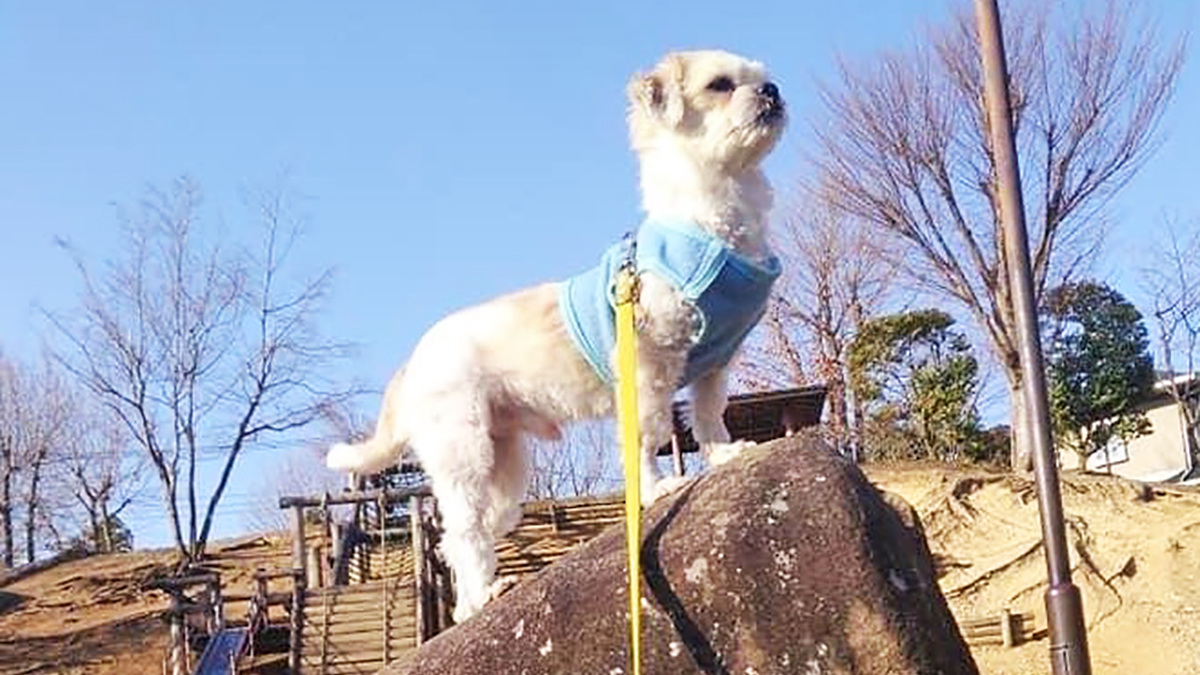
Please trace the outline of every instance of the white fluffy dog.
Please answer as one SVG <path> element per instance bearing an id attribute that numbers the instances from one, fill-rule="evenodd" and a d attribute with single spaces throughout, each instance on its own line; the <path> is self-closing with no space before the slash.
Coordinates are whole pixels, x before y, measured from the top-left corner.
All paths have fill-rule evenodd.
<path id="1" fill-rule="evenodd" d="M 643 500 L 648 502 L 678 486 L 678 479 L 662 478 L 654 457 L 672 433 L 671 405 L 676 390 L 690 383 L 693 432 L 710 463 L 721 463 L 741 450 L 725 428 L 727 363 L 760 315 L 779 264 L 765 242 L 765 223 L 773 194 L 758 165 L 781 135 L 786 119 L 784 103 L 762 64 L 723 51 L 670 53 L 648 74 L 636 76 L 628 87 L 631 141 L 640 161 L 641 190 L 646 219 L 638 230 L 636 252 L 641 292 L 635 309 L 639 338 L 638 384 Z M 611 272 L 628 254 L 619 244 L 609 251 L 600 266 L 571 280 L 532 287 L 450 315 L 435 324 L 420 340 L 407 363 L 388 383 L 374 436 L 360 445 L 336 444 L 326 458 L 330 468 L 368 474 L 389 466 L 411 447 L 430 479 L 444 523 L 443 552 L 455 576 L 457 599 L 454 617 L 460 622 L 478 612 L 494 592 L 495 540 L 517 524 L 529 470 L 525 437 L 558 438 L 564 422 L 607 415 L 613 412 Z"/>

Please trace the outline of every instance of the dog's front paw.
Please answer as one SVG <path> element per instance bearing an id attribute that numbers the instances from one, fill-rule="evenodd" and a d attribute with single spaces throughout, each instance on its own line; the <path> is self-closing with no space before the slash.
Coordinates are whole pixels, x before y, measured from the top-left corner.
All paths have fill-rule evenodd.
<path id="1" fill-rule="evenodd" d="M 754 441 L 740 440 L 726 443 L 713 443 L 705 444 L 704 449 L 704 453 L 710 466 L 719 466 L 726 463 L 741 454 L 743 451 L 756 445 Z"/>
<path id="2" fill-rule="evenodd" d="M 671 476 L 658 480 L 652 488 L 643 492 L 643 506 L 649 506 L 659 499 L 672 493 L 689 483 L 693 479 L 683 476 Z"/>
<path id="3" fill-rule="evenodd" d="M 519 579 L 515 576 L 503 576 L 496 578 L 489 587 L 489 601 L 498 597 L 517 585 Z"/>
<path id="4" fill-rule="evenodd" d="M 452 617 L 455 624 L 462 624 L 479 612 L 482 608 L 482 604 L 476 605 L 460 599 L 456 603 L 452 613 Z"/>

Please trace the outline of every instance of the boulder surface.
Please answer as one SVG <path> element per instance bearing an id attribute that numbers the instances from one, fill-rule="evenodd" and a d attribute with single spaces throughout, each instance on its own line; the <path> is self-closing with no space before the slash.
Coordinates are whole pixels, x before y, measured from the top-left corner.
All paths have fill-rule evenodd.
<path id="1" fill-rule="evenodd" d="M 818 442 L 793 437 L 761 445 L 694 481 L 648 510 L 644 516 L 642 554 L 642 672 L 647 675 L 687 673 L 754 675 L 805 674 L 974 675 L 978 672 L 934 579 L 930 555 L 914 511 L 885 498 L 852 465 Z M 478 616 L 438 636 L 382 672 L 393 675 L 425 673 L 444 675 L 624 675 L 629 673 L 626 564 L 623 526 L 616 526 L 486 606 Z"/>

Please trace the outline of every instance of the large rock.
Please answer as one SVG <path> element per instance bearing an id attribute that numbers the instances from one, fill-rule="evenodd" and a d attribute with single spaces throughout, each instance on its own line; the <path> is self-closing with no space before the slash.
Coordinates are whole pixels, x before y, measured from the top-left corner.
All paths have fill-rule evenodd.
<path id="1" fill-rule="evenodd" d="M 643 673 L 767 674 L 974 674 L 978 673 L 934 580 L 928 549 L 911 508 L 897 512 L 856 469 L 819 444 L 788 438 L 753 449 L 651 508 L 644 517 L 643 570 Z M 617 526 L 486 607 L 479 616 L 439 636 L 383 672 L 482 675 L 560 674 L 613 675 L 628 673 L 626 568 L 623 527 Z"/>

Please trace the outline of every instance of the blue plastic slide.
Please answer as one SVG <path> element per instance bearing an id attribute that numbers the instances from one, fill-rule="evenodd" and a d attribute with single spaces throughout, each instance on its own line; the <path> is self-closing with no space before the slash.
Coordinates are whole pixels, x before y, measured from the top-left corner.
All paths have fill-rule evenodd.
<path id="1" fill-rule="evenodd" d="M 241 649 L 247 637 L 248 631 L 244 628 L 228 628 L 218 633 L 209 640 L 201 656 L 194 675 L 227 675 L 231 672 L 232 660 Z"/>

